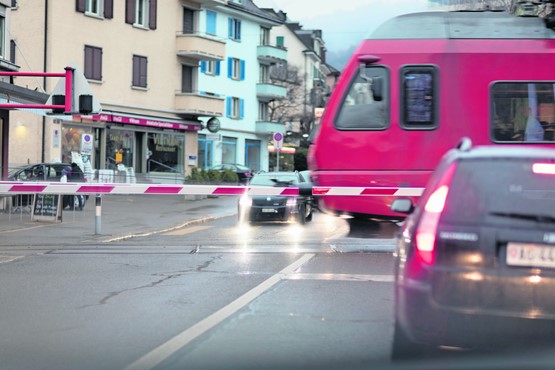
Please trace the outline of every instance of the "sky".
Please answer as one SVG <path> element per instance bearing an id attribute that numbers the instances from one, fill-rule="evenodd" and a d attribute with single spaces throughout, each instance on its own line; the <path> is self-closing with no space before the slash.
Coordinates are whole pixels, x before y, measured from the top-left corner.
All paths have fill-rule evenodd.
<path id="1" fill-rule="evenodd" d="M 328 63 L 340 70 L 343 68 L 346 59 L 363 38 L 383 22 L 397 15 L 426 10 L 428 9 L 428 0 L 423 0 L 254 0 L 255 4 L 262 8 L 271 8 L 284 11 L 291 21 L 298 22 L 306 29 L 321 29 L 328 53 Z"/>

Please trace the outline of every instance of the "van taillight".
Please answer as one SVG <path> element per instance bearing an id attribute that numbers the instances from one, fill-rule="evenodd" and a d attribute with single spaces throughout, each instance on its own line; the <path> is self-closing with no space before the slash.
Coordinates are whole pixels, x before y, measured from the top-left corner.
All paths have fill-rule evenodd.
<path id="1" fill-rule="evenodd" d="M 424 262 L 431 264 L 434 262 L 435 244 L 436 235 L 440 217 L 444 209 L 449 189 L 449 184 L 454 173 L 456 165 L 452 164 L 445 172 L 437 185 L 437 188 L 428 199 L 426 203 L 418 226 L 415 235 L 415 241 L 417 253 Z"/>
<path id="2" fill-rule="evenodd" d="M 547 174 L 554 175 L 555 173 L 555 164 L 549 163 L 534 163 L 532 167 L 533 173 L 538 174 Z"/>

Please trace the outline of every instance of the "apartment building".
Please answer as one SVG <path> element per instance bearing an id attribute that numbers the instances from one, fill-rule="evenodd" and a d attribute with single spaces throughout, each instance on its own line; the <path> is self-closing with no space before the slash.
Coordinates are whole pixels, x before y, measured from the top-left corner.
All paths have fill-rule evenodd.
<path id="1" fill-rule="evenodd" d="M 271 101 L 286 98 L 286 89 L 280 84 L 270 79 L 270 74 L 275 65 L 286 63 L 288 52 L 284 47 L 276 45 L 270 38 L 271 29 L 283 23 L 281 19 L 260 9 L 250 0 L 230 0 L 227 5 L 205 10 L 200 19 L 200 30 L 210 35 L 226 40 L 226 56 L 222 61 L 201 61 L 198 84 L 208 95 L 225 97 L 225 112 L 219 119 L 221 130 L 209 130 L 208 120 L 204 125 L 205 129 L 199 131 L 199 166 L 207 168 L 224 163 L 235 163 L 244 164 L 254 170 L 269 170 L 268 157 L 268 143 L 274 132 L 285 132 L 284 124 L 269 121 L 268 105 Z"/>

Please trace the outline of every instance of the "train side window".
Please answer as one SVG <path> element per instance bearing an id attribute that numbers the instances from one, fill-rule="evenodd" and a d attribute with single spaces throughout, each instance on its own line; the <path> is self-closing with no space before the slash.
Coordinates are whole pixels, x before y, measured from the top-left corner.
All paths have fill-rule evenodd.
<path id="1" fill-rule="evenodd" d="M 490 136 L 492 141 L 497 143 L 508 142 L 555 142 L 555 81 L 547 82 L 520 82 L 497 82 L 491 85 L 490 90 L 491 115 L 490 120 Z"/>
<path id="2" fill-rule="evenodd" d="M 342 103 L 335 120 L 335 127 L 340 130 L 385 130 L 389 125 L 389 99 L 388 95 L 389 77 L 389 72 L 385 67 L 372 65 L 370 66 L 362 66 L 360 70 L 356 73 L 346 94 L 343 99 Z"/>
<path id="3" fill-rule="evenodd" d="M 400 80 L 401 84 L 400 94 L 401 100 L 401 126 L 406 129 L 435 129 L 438 125 L 438 116 L 437 112 L 438 102 L 438 74 L 436 66 L 404 66 L 401 70 L 401 76 Z"/>

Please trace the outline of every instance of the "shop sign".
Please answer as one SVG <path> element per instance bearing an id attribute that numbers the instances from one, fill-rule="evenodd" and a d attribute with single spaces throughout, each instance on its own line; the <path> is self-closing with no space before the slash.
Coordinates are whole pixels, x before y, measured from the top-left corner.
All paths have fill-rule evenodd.
<path id="1" fill-rule="evenodd" d="M 98 114 L 100 115 L 86 116 L 80 116 L 80 117 L 89 119 L 102 121 L 109 122 L 128 124 L 150 127 L 162 128 L 179 130 L 186 131 L 196 131 L 201 128 L 200 124 L 187 124 L 170 122 L 166 121 L 162 121 L 124 116 L 108 114 Z"/>
<path id="2" fill-rule="evenodd" d="M 207 128 L 211 133 L 215 133 L 219 132 L 221 128 L 221 124 L 218 118 L 214 117 L 212 117 L 207 123 Z"/>
<path id="3" fill-rule="evenodd" d="M 93 135 L 92 135 L 88 133 L 83 133 L 81 136 L 81 146 L 80 150 L 82 154 L 92 154 L 93 152 Z"/>

